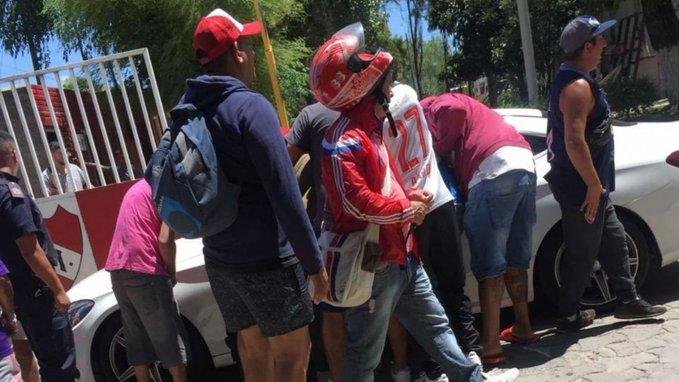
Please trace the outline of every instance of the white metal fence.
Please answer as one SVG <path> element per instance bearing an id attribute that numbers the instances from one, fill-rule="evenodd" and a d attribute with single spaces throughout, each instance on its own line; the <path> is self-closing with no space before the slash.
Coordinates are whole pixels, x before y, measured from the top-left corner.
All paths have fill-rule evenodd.
<path id="1" fill-rule="evenodd" d="M 0 78 L 0 128 L 9 132 L 18 144 L 17 154 L 21 165 L 21 175 L 28 191 L 36 197 L 60 194 L 69 189 L 91 188 L 119 182 L 138 177 L 145 167 L 149 156 L 156 147 L 156 142 L 167 123 L 147 48 L 130 51 L 42 70 Z M 52 141 L 57 142 L 66 166 L 55 162 L 49 147 Z M 78 175 L 72 173 L 71 158 L 82 171 L 84 185 L 75 185 Z M 47 174 L 45 183 L 42 174 Z"/>

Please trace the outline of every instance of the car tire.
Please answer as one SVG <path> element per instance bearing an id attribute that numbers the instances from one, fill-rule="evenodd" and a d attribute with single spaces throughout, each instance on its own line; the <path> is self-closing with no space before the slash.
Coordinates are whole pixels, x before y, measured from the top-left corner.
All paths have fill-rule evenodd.
<path id="1" fill-rule="evenodd" d="M 543 241 L 538 252 L 535 265 L 534 284 L 536 299 L 540 303 L 556 308 L 558 303 L 558 292 L 560 285 L 557 275 L 557 264 L 563 252 L 563 238 L 561 225 L 557 224 L 547 235 Z M 630 269 L 634 277 L 637 290 L 643 285 L 653 260 L 653 256 L 645 236 L 634 220 L 622 214 L 617 215 L 625 228 L 630 256 Z M 593 308 L 603 312 L 610 309 L 617 303 L 613 292 L 612 299 L 604 297 L 599 288 L 595 287 L 596 283 L 594 278 L 590 278 L 590 281 L 581 301 L 581 307 L 586 308 Z M 609 290 L 613 290 L 609 282 Z"/>
<path id="2" fill-rule="evenodd" d="M 91 357 L 93 373 L 97 382 L 115 382 L 128 379 L 121 378 L 121 375 L 128 375 L 133 372 L 127 363 L 126 354 L 124 350 L 124 336 L 122 332 L 122 324 L 120 312 L 116 312 L 107 319 L 96 334 L 92 349 Z M 190 381 L 204 381 L 213 368 L 209 351 L 195 328 L 184 319 L 189 338 L 190 360 L 188 364 L 188 376 Z M 160 365 L 152 365 L 152 381 L 157 382 L 172 381 L 170 373 Z"/>

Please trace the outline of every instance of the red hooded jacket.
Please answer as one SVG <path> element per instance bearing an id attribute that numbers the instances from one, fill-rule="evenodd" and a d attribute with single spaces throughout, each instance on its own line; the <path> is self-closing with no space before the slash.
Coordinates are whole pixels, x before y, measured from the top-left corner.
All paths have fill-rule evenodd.
<path id="1" fill-rule="evenodd" d="M 333 231 L 339 233 L 348 233 L 364 229 L 369 222 L 380 225 L 380 243 L 383 249 L 381 260 L 395 263 L 404 264 L 408 250 L 415 250 L 414 238 L 410 233 L 414 212 L 404 192 L 396 173 L 392 171 L 391 193 L 388 197 L 381 194 L 387 168 L 389 157 L 382 141 L 382 121 L 377 119 L 374 113 L 374 107 L 377 101 L 373 95 L 364 99 L 353 109 L 342 114 L 328 131 L 322 144 L 323 157 L 322 162 L 323 183 L 326 189 L 328 202 L 333 218 Z"/>

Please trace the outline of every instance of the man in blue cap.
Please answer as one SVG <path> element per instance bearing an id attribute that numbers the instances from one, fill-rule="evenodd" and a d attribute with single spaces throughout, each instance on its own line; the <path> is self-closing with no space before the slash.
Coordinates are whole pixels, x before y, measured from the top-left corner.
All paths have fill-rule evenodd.
<path id="1" fill-rule="evenodd" d="M 578 16 L 565 27 L 560 38 L 560 45 L 567 56 L 551 86 L 548 125 L 548 159 L 552 168 L 545 177 L 562 211 L 562 223 L 565 251 L 562 266 L 562 283 L 559 295 L 559 319 L 556 326 L 559 331 L 575 331 L 591 324 L 595 316 L 594 310 L 579 310 L 579 302 L 596 261 L 600 263 L 607 274 L 617 296 L 618 304 L 615 310 L 615 318 L 632 319 L 653 317 L 665 313 L 666 307 L 652 306 L 638 296 L 630 269 L 625 230 L 618 218 L 609 196 L 615 189 L 614 146 L 609 105 L 604 92 L 590 74 L 600 63 L 603 51 L 607 44 L 604 33 L 616 24 L 616 20 L 611 20 L 601 23 L 593 16 Z"/>

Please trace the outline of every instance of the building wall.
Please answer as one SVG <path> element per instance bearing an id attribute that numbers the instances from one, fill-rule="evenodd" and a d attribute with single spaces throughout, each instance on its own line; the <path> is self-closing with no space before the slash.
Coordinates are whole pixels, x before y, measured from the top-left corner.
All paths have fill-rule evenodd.
<path id="1" fill-rule="evenodd" d="M 642 51 L 639 64 L 638 77 L 645 77 L 653 83 L 660 89 L 662 82 L 661 74 L 658 60 L 654 51 L 651 46 L 645 27 L 643 33 L 644 42 L 642 46 Z M 642 12 L 642 9 L 640 0 L 626 0 L 620 3 L 617 9 L 604 13 L 603 19 L 614 18 L 618 20 L 638 12 Z M 673 3 L 678 14 L 679 14 L 679 0 L 673 0 Z"/>

